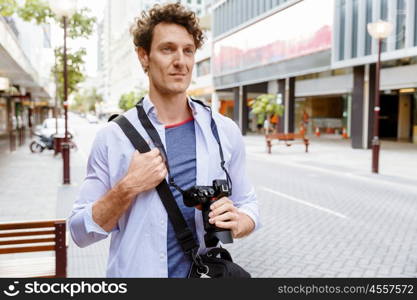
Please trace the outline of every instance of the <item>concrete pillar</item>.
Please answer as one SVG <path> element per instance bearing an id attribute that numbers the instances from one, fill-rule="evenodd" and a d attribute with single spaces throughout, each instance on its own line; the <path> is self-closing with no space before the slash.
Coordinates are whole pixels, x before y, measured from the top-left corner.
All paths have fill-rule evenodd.
<path id="1" fill-rule="evenodd" d="M 213 112 L 219 112 L 220 104 L 218 97 L 218 93 L 217 95 L 216 91 L 213 91 L 211 98 L 211 108 Z"/>
<path id="2" fill-rule="evenodd" d="M 233 88 L 234 100 L 234 106 L 233 117 L 234 121 L 238 124 L 239 128 L 241 129 L 242 135 L 246 135 L 248 128 L 249 113 L 249 109 L 247 105 L 247 87 L 245 86 L 241 86 Z"/>
<path id="3" fill-rule="evenodd" d="M 277 81 L 278 87 L 278 92 L 281 96 L 282 101 L 281 105 L 282 103 L 285 107 L 285 79 L 281 79 Z M 283 133 L 285 130 L 285 113 L 286 109 L 285 108 L 283 116 L 281 116 L 279 125 L 278 126 L 278 131 L 279 133 Z"/>
<path id="4" fill-rule="evenodd" d="M 234 107 L 233 110 L 233 119 L 238 126 L 240 127 L 240 106 L 239 87 L 234 87 L 233 90 Z"/>
<path id="5" fill-rule="evenodd" d="M 359 149 L 368 149 L 371 147 L 373 124 L 373 111 L 375 100 L 375 72 L 376 68 L 375 64 L 365 66 L 360 66 L 354 67 L 353 72 L 354 79 L 353 80 L 353 87 L 351 116 L 350 121 L 352 148 Z"/>
<path id="6" fill-rule="evenodd" d="M 296 78 L 292 77 L 290 78 L 286 78 L 285 81 L 285 85 L 284 104 L 285 108 L 284 117 L 284 132 L 287 133 L 293 133 L 294 131 L 295 98 L 295 79 Z"/>
<path id="7" fill-rule="evenodd" d="M 410 140 L 411 126 L 411 98 L 409 94 L 400 94 L 399 101 L 398 127 L 398 139 L 409 142 L 408 141 Z"/>

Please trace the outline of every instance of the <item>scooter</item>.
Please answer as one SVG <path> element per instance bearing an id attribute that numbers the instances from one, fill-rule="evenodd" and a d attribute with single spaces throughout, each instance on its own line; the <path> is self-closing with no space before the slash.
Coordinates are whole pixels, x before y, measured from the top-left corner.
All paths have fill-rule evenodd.
<path id="1" fill-rule="evenodd" d="M 30 149 L 32 153 L 40 153 L 44 151 L 46 149 L 50 150 L 54 150 L 54 134 L 49 137 L 46 136 L 35 132 L 34 135 L 38 137 L 38 139 L 31 142 L 29 146 Z M 72 140 L 73 135 L 69 134 L 69 138 L 68 142 L 70 146 L 70 150 L 71 149 L 77 150 L 77 146 Z"/>
<path id="2" fill-rule="evenodd" d="M 38 133 L 34 133 L 34 135 L 38 137 L 38 139 L 31 142 L 29 146 L 30 149 L 32 153 L 40 153 L 44 151 L 46 149 L 50 150 L 54 149 L 54 141 L 53 136 L 48 137 L 40 134 Z"/>

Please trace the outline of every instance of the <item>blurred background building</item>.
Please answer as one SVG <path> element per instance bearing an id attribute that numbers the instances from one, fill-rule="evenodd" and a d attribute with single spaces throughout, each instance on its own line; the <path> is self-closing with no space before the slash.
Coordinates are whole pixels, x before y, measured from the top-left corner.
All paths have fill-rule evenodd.
<path id="1" fill-rule="evenodd" d="M 44 70 L 50 70 L 54 63 L 54 55 L 51 46 L 50 25 L 37 25 L 33 23 L 25 22 L 16 16 L 10 17 L 0 16 L 0 146 L 9 142 L 11 150 L 15 148 L 17 144 L 22 145 L 28 130 L 32 125 L 40 123 L 52 110 L 54 106 L 53 96 L 55 92 L 55 86 L 50 77 L 50 73 Z"/>
<path id="2" fill-rule="evenodd" d="M 235 119 L 244 134 L 256 130 L 255 120 L 251 116 L 247 101 L 263 93 L 277 93 L 282 95 L 285 113 L 280 126 L 283 132 L 297 132 L 305 114 L 309 117 L 308 132 L 312 133 L 317 130 L 332 135 L 341 133 L 344 128 L 352 139 L 352 148 L 369 148 L 371 139 L 374 85 L 377 44 L 367 32 L 367 24 L 381 19 L 390 21 L 394 26 L 394 33 L 385 41 L 382 54 L 380 132 L 382 138 L 405 141 L 416 139 L 417 129 L 417 6 L 415 0 L 317 0 L 260 0 L 256 1 L 236 0 L 218 1 L 212 2 L 213 20 L 213 53 L 212 62 L 213 82 L 221 112 Z"/>
<path id="3" fill-rule="evenodd" d="M 139 92 L 148 89 L 148 83 L 147 78 L 141 67 L 135 51 L 130 29 L 134 23 L 134 19 L 139 16 L 143 10 L 147 10 L 157 3 L 164 3 L 170 1 L 138 0 L 120 0 L 116 1 L 106 0 L 103 19 L 99 20 L 98 31 L 98 51 L 97 56 L 98 76 L 101 80 L 97 91 L 103 95 L 104 101 L 104 111 L 109 113 L 114 111 L 118 111 L 118 104 L 121 95 L 131 91 L 135 91 Z M 194 11 L 199 15 L 203 14 L 204 5 L 202 0 L 184 0 L 180 2 Z"/>

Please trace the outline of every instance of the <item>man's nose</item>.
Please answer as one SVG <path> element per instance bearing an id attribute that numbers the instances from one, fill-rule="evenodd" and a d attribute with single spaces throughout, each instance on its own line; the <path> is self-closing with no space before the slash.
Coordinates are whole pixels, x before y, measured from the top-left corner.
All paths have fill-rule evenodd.
<path id="1" fill-rule="evenodd" d="M 185 64 L 185 57 L 182 51 L 183 50 L 178 50 L 175 55 L 174 60 L 174 66 L 180 68 L 184 66 Z"/>

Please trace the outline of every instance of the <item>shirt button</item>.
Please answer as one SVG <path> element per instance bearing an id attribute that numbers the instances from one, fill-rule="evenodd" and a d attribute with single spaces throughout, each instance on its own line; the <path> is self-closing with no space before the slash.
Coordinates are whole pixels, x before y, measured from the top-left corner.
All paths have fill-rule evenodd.
<path id="1" fill-rule="evenodd" d="M 164 225 L 165 221 L 164 223 L 164 220 L 161 220 L 160 224 L 161 222 L 161 225 Z"/>
<path id="2" fill-rule="evenodd" d="M 160 259 L 163 260 L 164 260 L 165 256 L 162 252 L 160 255 Z"/>

